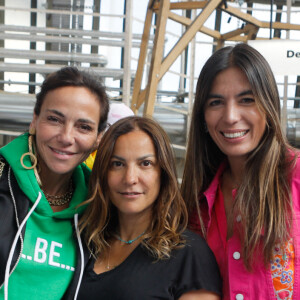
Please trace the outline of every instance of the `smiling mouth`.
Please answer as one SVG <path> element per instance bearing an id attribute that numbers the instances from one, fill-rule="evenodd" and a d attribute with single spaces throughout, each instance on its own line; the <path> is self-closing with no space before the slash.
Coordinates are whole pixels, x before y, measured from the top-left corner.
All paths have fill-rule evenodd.
<path id="1" fill-rule="evenodd" d="M 244 131 L 237 132 L 231 133 L 229 133 L 221 132 L 224 137 L 234 139 L 232 138 L 237 138 L 242 137 L 248 133 L 249 131 L 250 130 L 246 130 Z"/>
<path id="2" fill-rule="evenodd" d="M 54 152 L 61 155 L 71 155 L 74 153 L 61 151 L 51 148 L 53 152 Z"/>

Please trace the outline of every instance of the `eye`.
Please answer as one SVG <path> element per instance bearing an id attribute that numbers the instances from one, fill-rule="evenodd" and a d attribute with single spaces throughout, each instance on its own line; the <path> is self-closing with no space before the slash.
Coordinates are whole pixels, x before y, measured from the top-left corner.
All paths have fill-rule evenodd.
<path id="1" fill-rule="evenodd" d="M 250 103 L 248 104 L 255 102 L 255 99 L 250 97 L 246 97 L 248 98 L 243 98 L 242 97 L 241 102 L 247 104 Z"/>
<path id="2" fill-rule="evenodd" d="M 208 107 L 212 107 L 217 106 L 222 104 L 222 103 L 221 99 L 211 99 L 207 101 L 207 105 Z"/>
<path id="3" fill-rule="evenodd" d="M 47 119 L 48 121 L 53 122 L 53 123 L 60 122 L 60 119 L 54 116 L 48 116 Z"/>
<path id="4" fill-rule="evenodd" d="M 155 162 L 154 162 L 150 160 L 144 160 L 141 162 L 141 166 L 145 167 L 149 167 L 155 165 Z"/>
<path id="5" fill-rule="evenodd" d="M 124 163 L 120 161 L 116 160 L 112 160 L 114 161 L 111 161 L 110 166 L 112 169 L 117 169 L 122 167 L 123 165 L 124 167 Z"/>
<path id="6" fill-rule="evenodd" d="M 93 129 L 90 125 L 84 124 L 80 124 L 79 127 L 81 130 L 86 131 L 93 131 Z"/>

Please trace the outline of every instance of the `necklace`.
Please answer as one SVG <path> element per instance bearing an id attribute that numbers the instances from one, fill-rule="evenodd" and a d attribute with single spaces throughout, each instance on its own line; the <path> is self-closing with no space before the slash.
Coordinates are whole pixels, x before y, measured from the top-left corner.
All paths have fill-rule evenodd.
<path id="1" fill-rule="evenodd" d="M 135 238 L 127 241 L 123 240 L 119 235 L 115 234 L 116 238 L 122 242 L 124 242 L 124 243 L 129 245 L 136 241 L 138 239 L 142 236 L 144 235 L 145 231 L 143 232 Z"/>
<path id="2" fill-rule="evenodd" d="M 47 193 L 43 190 L 44 193 L 51 207 L 52 206 L 61 206 L 70 202 L 72 198 L 73 192 L 73 185 L 72 180 L 71 178 L 69 185 L 68 191 L 65 194 L 61 195 L 51 195 Z"/>
<path id="3" fill-rule="evenodd" d="M 110 265 L 109 261 L 110 257 L 110 250 L 112 249 L 109 249 L 108 257 L 107 264 L 105 267 L 106 270 L 114 269 L 116 267 L 114 265 Z"/>

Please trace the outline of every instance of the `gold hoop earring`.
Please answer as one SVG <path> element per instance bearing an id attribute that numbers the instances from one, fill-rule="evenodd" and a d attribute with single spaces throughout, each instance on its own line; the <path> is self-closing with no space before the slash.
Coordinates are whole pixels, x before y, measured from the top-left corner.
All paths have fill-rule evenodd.
<path id="1" fill-rule="evenodd" d="M 22 167 L 28 170 L 33 169 L 37 181 L 40 187 L 42 186 L 42 183 L 36 167 L 37 167 L 38 161 L 37 157 L 36 156 L 33 152 L 33 151 L 36 152 L 35 145 L 33 140 L 33 136 L 35 133 L 35 128 L 29 130 L 34 134 L 29 133 L 28 140 L 28 144 L 29 152 L 23 154 L 20 159 L 20 164 L 21 162 Z M 32 165 L 32 166 L 29 167 L 25 165 L 23 161 L 25 159 L 23 158 L 27 156 L 29 154 Z"/>
<path id="2" fill-rule="evenodd" d="M 32 146 L 33 142 L 33 136 L 31 135 L 29 135 L 28 140 L 28 144 L 29 152 L 23 154 L 20 159 L 20 164 L 21 162 L 22 167 L 28 170 L 33 169 L 37 166 L 37 157 L 34 155 Z M 33 166 L 26 166 L 23 161 L 24 159 L 29 154 L 32 165 Z"/>
<path id="3" fill-rule="evenodd" d="M 20 159 L 20 164 L 21 162 L 22 167 L 28 170 L 33 169 L 37 166 L 37 159 L 35 155 L 31 152 L 27 152 L 22 155 Z M 34 165 L 28 166 L 26 166 L 23 161 L 24 159 L 27 155 L 29 155 L 32 163 Z"/>
<path id="4" fill-rule="evenodd" d="M 29 134 L 31 135 L 35 135 L 36 133 L 36 131 L 34 127 L 31 127 L 29 130 Z"/>

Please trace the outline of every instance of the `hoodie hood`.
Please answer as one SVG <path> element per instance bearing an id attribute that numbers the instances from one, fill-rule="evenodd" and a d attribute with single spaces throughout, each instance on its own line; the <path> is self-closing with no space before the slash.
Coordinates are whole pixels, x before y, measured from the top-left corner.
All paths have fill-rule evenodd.
<path id="1" fill-rule="evenodd" d="M 81 164 L 75 168 L 72 177 L 75 188 L 73 194 L 70 206 L 62 211 L 54 213 L 51 208 L 43 192 L 37 182 L 33 169 L 25 169 L 21 164 L 20 160 L 23 154 L 29 152 L 28 143 L 28 132 L 18 137 L 8 144 L 0 149 L 0 154 L 4 157 L 11 167 L 20 188 L 33 204 L 38 197 L 38 193 L 42 192 L 42 199 L 36 208 L 35 212 L 42 215 L 62 219 L 71 219 L 76 213 L 80 214 L 85 210 L 86 206 L 77 206 L 86 199 L 88 190 L 88 182 L 91 171 L 85 164 Z M 27 166 L 32 166 L 30 156 L 26 155 L 23 160 L 24 164 Z"/>

